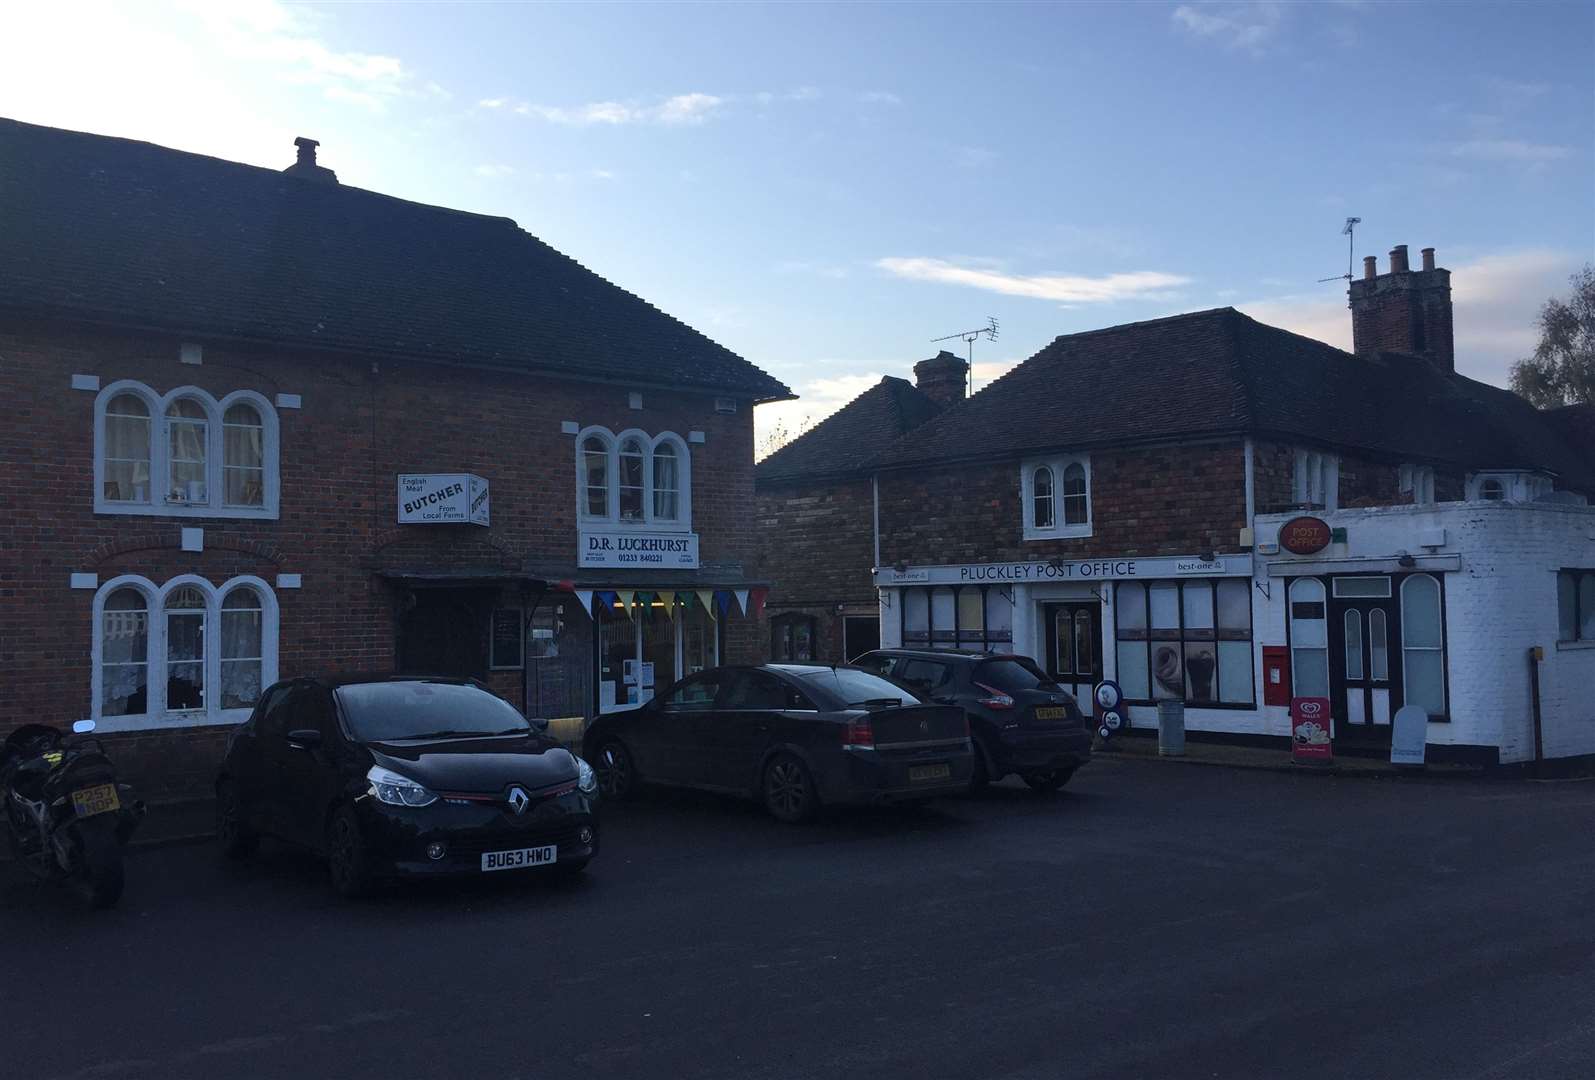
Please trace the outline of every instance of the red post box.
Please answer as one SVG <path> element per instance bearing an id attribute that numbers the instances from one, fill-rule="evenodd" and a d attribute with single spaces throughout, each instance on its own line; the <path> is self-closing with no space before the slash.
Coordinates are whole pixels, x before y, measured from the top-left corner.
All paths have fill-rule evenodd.
<path id="1" fill-rule="evenodd" d="M 1292 696 L 1289 651 L 1285 646 L 1265 646 L 1263 648 L 1263 704 L 1273 706 L 1277 705 L 1286 706 L 1290 705 Z"/>

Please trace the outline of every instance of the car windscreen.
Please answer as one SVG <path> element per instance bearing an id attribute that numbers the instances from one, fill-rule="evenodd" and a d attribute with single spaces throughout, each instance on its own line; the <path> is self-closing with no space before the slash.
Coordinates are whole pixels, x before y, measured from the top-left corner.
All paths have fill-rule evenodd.
<path id="1" fill-rule="evenodd" d="M 362 743 L 524 733 L 531 730 L 531 725 L 506 701 L 476 686 L 422 681 L 398 681 L 390 682 L 351 684 L 336 690 L 352 735 Z"/>
<path id="2" fill-rule="evenodd" d="M 1054 691 L 1058 689 L 1056 682 L 1027 657 L 1005 657 L 983 661 L 977 665 L 972 675 L 973 680 L 1007 693 L 1028 690 Z"/>
<path id="3" fill-rule="evenodd" d="M 919 700 L 911 691 L 876 674 L 853 668 L 839 667 L 802 672 L 798 676 L 799 680 L 818 697 L 829 700 L 825 704 L 830 708 L 862 707 L 866 703 L 873 705 L 893 700 L 903 705 L 919 704 Z"/>

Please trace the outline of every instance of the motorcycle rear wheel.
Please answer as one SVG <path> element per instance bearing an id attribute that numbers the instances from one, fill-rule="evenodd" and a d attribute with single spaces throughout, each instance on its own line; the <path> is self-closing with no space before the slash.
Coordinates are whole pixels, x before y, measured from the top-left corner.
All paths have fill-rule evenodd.
<path id="1" fill-rule="evenodd" d="M 118 902 L 124 890 L 124 874 L 122 852 L 113 829 L 96 825 L 78 828 L 80 862 L 78 867 L 77 885 L 89 907 L 95 910 L 109 909 Z"/>

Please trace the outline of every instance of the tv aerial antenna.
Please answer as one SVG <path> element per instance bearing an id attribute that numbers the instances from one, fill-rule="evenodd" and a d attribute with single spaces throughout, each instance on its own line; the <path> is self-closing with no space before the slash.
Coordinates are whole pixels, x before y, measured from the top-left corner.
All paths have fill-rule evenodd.
<path id="1" fill-rule="evenodd" d="M 1354 252 L 1354 231 L 1356 226 L 1362 222 L 1361 217 L 1347 217 L 1341 233 L 1348 237 L 1348 268 L 1345 274 L 1317 280 L 1322 283 L 1331 281 L 1344 280 L 1349 283 L 1353 278 Z"/>
<path id="2" fill-rule="evenodd" d="M 957 339 L 966 342 L 968 369 L 968 393 L 972 396 L 974 391 L 973 362 L 973 343 L 984 335 L 989 342 L 997 340 L 1000 332 L 999 323 L 995 317 L 988 316 L 987 325 L 976 329 L 960 331 L 932 339 L 932 344 Z"/>

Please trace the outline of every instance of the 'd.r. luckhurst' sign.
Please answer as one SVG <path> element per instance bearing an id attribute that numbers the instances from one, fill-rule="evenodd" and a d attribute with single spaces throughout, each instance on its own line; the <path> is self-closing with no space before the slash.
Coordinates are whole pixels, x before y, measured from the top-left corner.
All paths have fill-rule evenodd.
<path id="1" fill-rule="evenodd" d="M 656 569 L 697 569 L 699 565 L 699 546 L 697 533 L 670 533 L 636 530 L 615 530 L 593 531 L 582 530 L 579 534 L 579 566 L 586 567 Z"/>
<path id="2" fill-rule="evenodd" d="M 473 474 L 399 474 L 397 478 L 398 524 L 467 524 L 490 525 L 489 485 L 486 480 Z"/>

